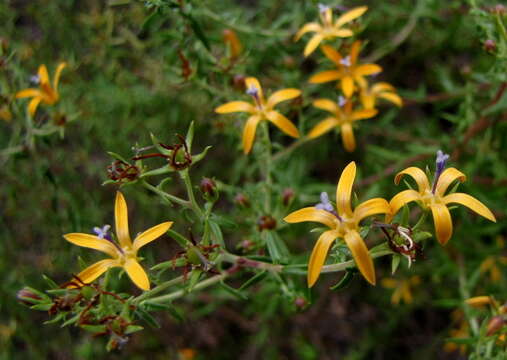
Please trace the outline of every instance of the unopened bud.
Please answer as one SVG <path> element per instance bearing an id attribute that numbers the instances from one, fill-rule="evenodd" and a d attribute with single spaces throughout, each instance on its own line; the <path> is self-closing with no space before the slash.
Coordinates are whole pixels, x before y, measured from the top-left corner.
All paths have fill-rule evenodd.
<path id="1" fill-rule="evenodd" d="M 283 63 L 286 68 L 294 68 L 296 64 L 294 57 L 290 56 L 285 56 L 283 59 Z"/>
<path id="2" fill-rule="evenodd" d="M 499 4 L 495 6 L 491 9 L 491 12 L 496 14 L 503 15 L 507 14 L 507 7 L 505 5 Z"/>
<path id="3" fill-rule="evenodd" d="M 27 288 L 23 288 L 17 292 L 16 296 L 18 300 L 19 301 L 24 304 L 30 306 L 37 303 L 40 300 L 42 300 L 42 298 L 33 292 L 31 289 Z"/>
<path id="4" fill-rule="evenodd" d="M 297 297 L 294 301 L 294 305 L 299 309 L 304 309 L 302 308 L 306 307 L 307 303 L 306 299 L 302 297 Z"/>
<path id="5" fill-rule="evenodd" d="M 205 197 L 209 197 L 214 198 L 217 194 L 217 188 L 215 183 L 212 179 L 205 177 L 203 177 L 200 183 L 200 189 L 202 193 L 203 193 Z"/>
<path id="6" fill-rule="evenodd" d="M 287 206 L 291 203 L 293 199 L 295 194 L 293 189 L 289 188 L 287 188 L 283 190 L 282 196 L 282 200 L 284 205 Z"/>
<path id="7" fill-rule="evenodd" d="M 260 217 L 257 223 L 258 225 L 258 229 L 259 231 L 268 230 L 272 230 L 276 228 L 276 220 L 272 217 L 268 215 L 265 215 Z"/>
<path id="8" fill-rule="evenodd" d="M 498 331 L 504 326 L 505 322 L 504 318 L 501 316 L 497 315 L 497 316 L 492 317 L 488 324 L 487 329 L 487 336 L 491 336 L 492 335 Z"/>
<path id="9" fill-rule="evenodd" d="M 489 39 L 485 41 L 483 45 L 484 50 L 488 52 L 494 52 L 496 49 L 497 48 L 496 43 L 494 40 Z"/>
<path id="10" fill-rule="evenodd" d="M 250 207 L 250 202 L 248 198 L 243 193 L 239 193 L 235 196 L 234 201 L 235 203 L 243 207 Z"/>
<path id="11" fill-rule="evenodd" d="M 244 91 L 246 87 L 245 82 L 245 76 L 241 75 L 235 75 L 232 80 L 232 84 L 235 89 L 239 91 Z"/>
<path id="12" fill-rule="evenodd" d="M 56 126 L 63 126 L 66 124 L 67 120 L 67 118 L 65 114 L 58 113 L 53 117 L 53 121 Z"/>

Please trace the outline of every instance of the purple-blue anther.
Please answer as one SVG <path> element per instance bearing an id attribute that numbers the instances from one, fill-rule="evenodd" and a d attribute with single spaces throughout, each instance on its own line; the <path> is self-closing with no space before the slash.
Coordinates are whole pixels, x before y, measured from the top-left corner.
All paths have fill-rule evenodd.
<path id="1" fill-rule="evenodd" d="M 100 239 L 105 239 L 111 241 L 112 241 L 111 235 L 110 235 L 109 231 L 111 227 L 112 226 L 105 224 L 102 228 L 98 227 L 94 227 L 93 230 L 97 235 Z"/>
<path id="2" fill-rule="evenodd" d="M 446 165 L 446 163 L 450 156 L 449 155 L 444 153 L 440 150 L 437 151 L 436 165 L 436 169 L 432 188 L 432 192 L 434 195 L 437 186 L 438 180 L 440 176 L 444 170 Z"/>

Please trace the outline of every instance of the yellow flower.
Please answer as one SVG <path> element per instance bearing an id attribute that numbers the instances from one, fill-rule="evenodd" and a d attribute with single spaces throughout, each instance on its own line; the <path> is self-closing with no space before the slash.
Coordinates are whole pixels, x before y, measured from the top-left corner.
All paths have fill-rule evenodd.
<path id="1" fill-rule="evenodd" d="M 449 156 L 439 151 L 437 155 L 435 178 L 431 187 L 425 172 L 416 167 L 410 167 L 402 171 L 397 174 L 394 181 L 397 186 L 404 175 L 410 175 L 416 182 L 418 187 L 418 191 L 412 190 L 406 190 L 399 193 L 391 199 L 390 204 L 392 212 L 390 216 L 393 216 L 406 204 L 413 201 L 418 201 L 423 207 L 431 210 L 435 228 L 437 240 L 444 246 L 452 235 L 453 227 L 451 216 L 447 206 L 454 203 L 463 205 L 491 221 L 496 222 L 495 218 L 491 211 L 481 202 L 468 194 L 462 193 L 454 193 L 445 195 L 448 188 L 456 179 L 463 183 L 466 179 L 466 176 L 458 170 L 454 168 L 448 168 L 444 170 L 446 161 Z"/>
<path id="2" fill-rule="evenodd" d="M 464 314 L 462 310 L 457 309 L 451 313 L 452 322 L 458 327 L 449 331 L 449 337 L 456 339 L 466 339 L 470 336 L 468 323 L 465 318 Z M 464 343 L 461 344 L 456 342 L 446 341 L 443 348 L 445 352 L 452 352 L 459 351 L 461 355 L 465 355 L 468 346 Z"/>
<path id="3" fill-rule="evenodd" d="M 503 276 L 501 270 L 498 265 L 507 265 L 507 256 L 497 255 L 492 255 L 494 256 L 489 256 L 481 263 L 479 268 L 481 273 L 489 273 L 490 280 L 493 282 L 497 282 L 501 280 Z M 500 236 L 496 238 L 497 248 L 500 250 L 504 248 L 504 238 Z"/>
<path id="4" fill-rule="evenodd" d="M 489 296 L 478 296 L 467 299 L 465 302 L 469 305 L 473 307 L 479 307 L 487 305 L 495 305 L 495 302 L 493 298 Z"/>
<path id="5" fill-rule="evenodd" d="M 59 99 L 58 86 L 61 72 L 66 65 L 66 63 L 60 63 L 57 68 L 52 85 L 50 82 L 47 69 L 45 65 L 40 65 L 38 71 L 38 80 L 40 89 L 32 88 L 25 89 L 20 91 L 16 94 L 16 98 L 22 98 L 31 97 L 33 98 L 28 105 L 28 112 L 33 117 L 40 102 L 49 105 L 54 105 Z"/>
<path id="6" fill-rule="evenodd" d="M 356 84 L 363 88 L 367 86 L 367 83 L 363 76 L 372 75 L 381 72 L 382 68 L 378 65 L 374 64 L 357 64 L 358 57 L 361 45 L 361 41 L 356 41 L 352 44 L 349 56 L 343 57 L 335 50 L 331 47 L 326 45 L 321 46 L 321 48 L 326 57 L 330 60 L 337 66 L 337 70 L 324 71 L 312 76 L 309 81 L 311 83 L 323 83 L 336 80 L 341 80 L 341 87 L 343 92 L 346 97 L 351 97 L 357 88 Z"/>
<path id="7" fill-rule="evenodd" d="M 313 106 L 329 112 L 333 115 L 326 118 L 320 122 L 312 129 L 308 135 L 312 139 L 320 136 L 336 127 L 340 127 L 341 136 L 345 149 L 349 152 L 354 151 L 356 146 L 353 130 L 353 122 L 358 120 L 370 118 L 376 115 L 378 111 L 374 109 L 354 110 L 352 108 L 353 104 L 350 100 L 340 97 L 338 103 L 328 99 L 318 99 L 313 102 Z"/>
<path id="8" fill-rule="evenodd" d="M 375 84 L 370 87 L 367 86 L 361 89 L 360 94 L 361 103 L 365 109 L 371 109 L 375 108 L 377 99 L 382 98 L 400 107 L 401 107 L 403 103 L 401 97 L 397 95 L 394 87 L 388 83 L 384 82 L 380 82 Z"/>
<path id="9" fill-rule="evenodd" d="M 251 150 L 257 127 L 260 121 L 267 120 L 271 122 L 286 134 L 295 138 L 299 138 L 299 133 L 297 129 L 291 121 L 277 111 L 273 110 L 274 106 L 281 102 L 295 98 L 301 95 L 301 90 L 291 88 L 279 90 L 273 93 L 266 101 L 263 94 L 262 88 L 258 80 L 254 77 L 249 77 L 244 80 L 247 88 L 246 93 L 250 95 L 254 100 L 253 104 L 243 101 L 233 101 L 222 105 L 216 108 L 215 112 L 219 113 L 246 112 L 251 114 L 247 121 L 243 131 L 243 145 L 244 153 L 248 154 Z"/>
<path id="10" fill-rule="evenodd" d="M 413 302 L 413 297 L 411 291 L 411 287 L 420 284 L 420 276 L 413 276 L 409 279 L 403 279 L 399 280 L 392 278 L 387 278 L 382 280 L 382 287 L 390 289 L 395 289 L 391 297 L 391 304 L 398 305 L 402 300 L 405 304 L 409 304 Z"/>
<path id="11" fill-rule="evenodd" d="M 165 222 L 151 228 L 136 236 L 132 243 L 129 232 L 128 219 L 128 211 L 126 201 L 121 193 L 117 191 L 115 205 L 115 212 L 116 232 L 118 244 L 105 238 L 93 235 L 81 233 L 70 233 L 63 236 L 66 240 L 76 245 L 94 249 L 103 252 L 112 258 L 102 260 L 86 268 L 78 274 L 78 278 L 85 283 L 90 283 L 109 269 L 115 267 L 122 267 L 136 286 L 143 290 L 149 290 L 150 286 L 149 280 L 147 274 L 138 262 L 137 255 L 139 249 L 161 236 L 170 228 L 173 222 Z"/>
<path id="12" fill-rule="evenodd" d="M 322 203 L 315 207 L 308 207 L 295 211 L 283 219 L 289 223 L 295 223 L 309 221 L 322 223 L 331 229 L 322 233 L 313 249 L 308 266 L 308 275 L 307 279 L 309 287 L 313 286 L 318 278 L 330 247 L 336 238 L 342 238 L 350 250 L 358 269 L 368 282 L 375 286 L 375 271 L 372 259 L 364 242 L 359 233 L 359 224 L 362 219 L 372 215 L 389 212 L 389 205 L 386 200 L 379 198 L 371 199 L 362 203 L 352 210 L 351 205 L 351 194 L 356 172 L 356 164 L 352 162 L 346 166 L 341 175 L 336 189 L 336 212 L 328 201 L 327 196 L 321 197 Z"/>
<path id="13" fill-rule="evenodd" d="M 223 31 L 223 40 L 225 44 L 230 46 L 230 53 L 231 59 L 236 59 L 241 54 L 242 50 L 242 45 L 235 32 L 231 29 L 226 29 L 224 30 Z"/>
<path id="14" fill-rule="evenodd" d="M 357 7 L 343 14 L 333 23 L 333 18 L 332 9 L 329 7 L 321 5 L 319 13 L 322 25 L 315 22 L 305 24 L 297 33 L 295 36 L 294 41 L 298 41 L 302 36 L 308 32 L 312 32 L 316 33 L 307 44 L 304 50 L 304 55 L 305 57 L 311 54 L 319 45 L 324 40 L 332 39 L 336 37 L 342 38 L 353 36 L 352 30 L 346 28 L 342 28 L 343 25 L 363 15 L 367 10 L 366 6 Z"/>

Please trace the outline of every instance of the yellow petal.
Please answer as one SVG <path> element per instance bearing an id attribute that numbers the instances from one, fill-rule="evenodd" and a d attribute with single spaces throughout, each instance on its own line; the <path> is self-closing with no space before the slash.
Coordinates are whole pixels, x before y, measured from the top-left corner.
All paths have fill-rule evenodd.
<path id="1" fill-rule="evenodd" d="M 350 62 L 352 66 L 356 64 L 357 60 L 361 47 L 361 41 L 357 40 L 352 44 L 350 52 Z"/>
<path id="2" fill-rule="evenodd" d="M 62 70 L 66 67 L 66 63 L 64 62 L 63 62 L 59 64 L 56 70 L 55 75 L 53 82 L 53 87 L 55 92 L 59 91 L 58 90 L 58 86 Z"/>
<path id="3" fill-rule="evenodd" d="M 367 94 L 364 92 L 362 92 L 360 97 L 361 101 L 362 104 L 365 109 L 374 109 L 375 107 L 376 102 L 376 98 L 375 96 L 371 94 Z"/>
<path id="4" fill-rule="evenodd" d="M 356 173 L 356 164 L 352 161 L 346 166 L 341 175 L 337 186 L 336 195 L 336 201 L 338 213 L 341 214 L 352 215 L 352 212 L 350 202 L 352 190 L 353 185 Z"/>
<path id="5" fill-rule="evenodd" d="M 425 173 L 420 169 L 416 167 L 409 167 L 398 173 L 395 177 L 394 181 L 397 186 L 404 175 L 408 175 L 412 177 L 416 182 L 420 193 L 424 193 L 426 190 L 430 190 L 430 187 L 428 179 Z"/>
<path id="6" fill-rule="evenodd" d="M 37 108 L 41 101 L 41 97 L 35 97 L 29 102 L 28 109 L 29 114 L 33 117 L 35 115 Z"/>
<path id="7" fill-rule="evenodd" d="M 465 302 L 469 305 L 473 307 L 478 307 L 486 305 L 494 304 L 494 302 L 490 296 L 477 296 L 467 299 Z"/>
<path id="8" fill-rule="evenodd" d="M 289 223 L 310 222 L 317 222 L 325 225 L 329 227 L 335 229 L 338 219 L 331 213 L 321 209 L 317 209 L 314 207 L 306 207 L 293 212 L 285 217 L 284 220 Z"/>
<path id="9" fill-rule="evenodd" d="M 389 278 L 385 278 L 381 280 L 381 283 L 382 287 L 389 289 L 393 289 L 397 287 L 398 283 L 395 279 Z"/>
<path id="10" fill-rule="evenodd" d="M 420 200 L 421 196 L 417 191 L 413 190 L 409 189 L 411 190 L 406 190 L 401 192 L 397 194 L 390 200 L 389 204 L 391 209 L 390 216 L 392 216 L 396 215 L 399 210 L 406 204 L 410 202 Z"/>
<path id="11" fill-rule="evenodd" d="M 333 62 L 339 67 L 344 67 L 341 63 L 342 57 L 334 48 L 328 45 L 323 45 L 321 48 L 322 51 L 327 58 Z"/>
<path id="12" fill-rule="evenodd" d="M 366 6 L 360 6 L 362 7 L 357 7 L 348 11 L 339 17 L 337 19 L 334 26 L 338 28 L 347 23 L 361 16 L 367 11 L 368 7 Z"/>
<path id="13" fill-rule="evenodd" d="M 232 101 L 215 108 L 215 112 L 221 114 L 225 113 L 240 112 L 246 112 L 251 113 L 255 112 L 255 107 L 251 104 L 247 102 L 243 101 Z"/>
<path id="14" fill-rule="evenodd" d="M 320 34 L 315 34 L 309 41 L 305 47 L 304 52 L 304 56 L 306 57 L 308 56 L 315 51 L 315 49 L 319 46 L 323 39 L 323 36 Z"/>
<path id="15" fill-rule="evenodd" d="M 492 212 L 481 202 L 473 197 L 467 194 L 461 193 L 454 193 L 443 197 L 444 204 L 457 203 L 463 205 L 480 215 L 491 221 L 496 222 L 496 219 Z"/>
<path id="16" fill-rule="evenodd" d="M 346 76 L 342 78 L 341 83 L 342 90 L 344 94 L 347 98 L 350 98 L 353 94 L 355 89 L 354 82 L 353 78 L 350 76 Z"/>
<path id="17" fill-rule="evenodd" d="M 432 213 L 434 222 L 436 237 L 441 245 L 445 245 L 452 236 L 453 228 L 452 221 L 448 208 L 443 204 L 434 204 L 430 206 Z"/>
<path id="18" fill-rule="evenodd" d="M 350 37 L 354 35 L 353 31 L 349 29 L 340 29 L 336 30 L 333 30 L 331 33 L 333 36 L 342 38 L 346 37 Z"/>
<path id="19" fill-rule="evenodd" d="M 370 284 L 375 285 L 376 281 L 375 276 L 375 271 L 372 259 L 364 242 L 357 231 L 353 230 L 346 233 L 344 238 L 347 245 L 351 252 L 357 267 L 361 273 L 364 277 Z"/>
<path id="20" fill-rule="evenodd" d="M 262 87 L 260 83 L 257 78 L 253 77 L 247 77 L 245 80 L 245 84 L 247 89 L 252 88 L 252 87 L 256 89 L 257 89 L 260 100 L 263 102 L 264 100 L 263 92 Z"/>
<path id="21" fill-rule="evenodd" d="M 356 149 L 356 144 L 352 126 L 350 123 L 346 123 L 341 126 L 341 130 L 340 130 L 344 147 L 346 151 L 351 152 L 352 152 Z"/>
<path id="22" fill-rule="evenodd" d="M 112 257 L 118 257 L 118 251 L 116 247 L 109 241 L 105 239 L 101 239 L 97 236 L 88 234 L 80 233 L 70 233 L 63 236 L 66 240 L 78 246 L 94 249 L 100 251 L 109 255 Z"/>
<path id="23" fill-rule="evenodd" d="M 315 84 L 319 83 L 323 83 L 340 79 L 342 77 L 342 73 L 339 71 L 335 70 L 331 70 L 329 71 L 324 71 L 316 74 L 312 76 L 309 80 L 310 83 L 314 83 Z"/>
<path id="24" fill-rule="evenodd" d="M 351 120 L 358 120 L 370 118 L 375 116 L 379 112 L 375 109 L 366 109 L 362 110 L 354 111 L 351 116 Z"/>
<path id="25" fill-rule="evenodd" d="M 438 179 L 435 193 L 443 196 L 447 190 L 450 184 L 457 180 L 463 183 L 466 179 L 466 176 L 461 172 L 455 168 L 448 168 L 444 170 Z"/>
<path id="26" fill-rule="evenodd" d="M 295 138 L 299 138 L 299 134 L 298 130 L 293 123 L 284 116 L 278 112 L 276 111 L 271 111 L 266 114 L 267 119 L 270 121 L 286 134 Z"/>
<path id="27" fill-rule="evenodd" d="M 382 92 L 394 92 L 396 91 L 394 87 L 390 84 L 386 82 L 381 82 L 374 84 L 371 88 L 371 92 L 378 94 Z"/>
<path id="28" fill-rule="evenodd" d="M 168 229 L 172 226 L 173 222 L 164 222 L 149 229 L 145 231 L 136 237 L 133 243 L 133 247 L 136 252 L 142 247 L 154 240 L 155 240 L 165 233 L 166 233 Z"/>
<path id="29" fill-rule="evenodd" d="M 313 106 L 320 109 L 328 111 L 334 114 L 339 110 L 337 103 L 331 100 L 327 99 L 318 99 L 313 102 Z"/>
<path id="30" fill-rule="evenodd" d="M 318 32 L 322 31 L 322 26 L 317 23 L 307 23 L 297 32 L 294 38 L 294 41 L 298 41 L 305 33 L 310 32 Z"/>
<path id="31" fill-rule="evenodd" d="M 128 211 L 127 204 L 124 197 L 121 192 L 118 191 L 116 194 L 115 207 L 115 216 L 116 234 L 121 247 L 123 248 L 131 245 L 131 241 L 129 233 L 128 215 Z"/>
<path id="32" fill-rule="evenodd" d="M 261 119 L 261 117 L 257 115 L 253 115 L 248 119 L 243 130 L 243 135 L 242 139 L 243 145 L 243 149 L 245 154 L 248 154 L 251 150 L 253 144 L 254 138 L 255 140 L 256 129 Z"/>
<path id="33" fill-rule="evenodd" d="M 47 68 L 45 65 L 40 65 L 38 71 L 38 75 L 40 84 L 49 84 L 49 78 Z"/>
<path id="34" fill-rule="evenodd" d="M 308 137 L 312 139 L 320 136 L 329 131 L 335 127 L 339 125 L 339 123 L 337 119 L 332 117 L 328 117 L 320 122 L 309 132 Z"/>
<path id="35" fill-rule="evenodd" d="M 357 66 L 354 70 L 354 75 L 362 76 L 371 75 L 378 73 L 382 71 L 382 69 L 379 65 L 373 64 L 365 64 Z"/>
<path id="36" fill-rule="evenodd" d="M 34 97 L 40 97 L 41 95 L 41 94 L 40 90 L 32 88 L 28 88 L 20 91 L 16 93 L 15 97 L 17 98 Z"/>
<path id="37" fill-rule="evenodd" d="M 327 7 L 327 9 L 325 9 L 323 16 L 325 23 L 330 24 L 332 23 L 332 19 L 333 15 L 331 7 Z M 321 15 L 322 17 L 322 12 Z"/>
<path id="38" fill-rule="evenodd" d="M 339 235 L 336 230 L 330 230 L 322 233 L 319 238 L 313 249 L 309 260 L 307 277 L 308 287 L 312 287 L 315 283 L 320 275 L 322 267 L 326 259 L 330 246 Z"/>
<path id="39" fill-rule="evenodd" d="M 88 267 L 79 273 L 77 276 L 78 279 L 85 284 L 88 284 L 92 282 L 100 276 L 109 269 L 116 266 L 120 266 L 117 260 L 110 259 L 106 259 L 97 262 Z M 71 285 L 70 288 L 76 287 Z M 75 282 L 81 285 L 79 282 Z"/>
<path id="40" fill-rule="evenodd" d="M 390 213 L 390 208 L 389 204 L 385 199 L 381 198 L 374 198 L 369 200 L 362 203 L 355 208 L 354 213 L 354 218 L 357 224 L 366 217 L 378 214 L 386 214 Z"/>
<path id="41" fill-rule="evenodd" d="M 402 107 L 403 103 L 403 102 L 400 96 L 395 93 L 389 92 L 383 92 L 382 94 L 381 92 L 378 96 L 387 100 L 393 103 L 399 107 Z"/>
<path id="42" fill-rule="evenodd" d="M 132 281 L 133 281 L 136 286 L 143 290 L 150 290 L 150 283 L 147 274 L 141 266 L 135 259 L 130 258 L 126 260 L 126 261 L 123 267 Z"/>
<path id="43" fill-rule="evenodd" d="M 301 95 L 301 91 L 297 89 L 289 88 L 287 89 L 283 89 L 275 92 L 268 98 L 267 105 L 270 108 L 281 102 L 295 98 Z"/>

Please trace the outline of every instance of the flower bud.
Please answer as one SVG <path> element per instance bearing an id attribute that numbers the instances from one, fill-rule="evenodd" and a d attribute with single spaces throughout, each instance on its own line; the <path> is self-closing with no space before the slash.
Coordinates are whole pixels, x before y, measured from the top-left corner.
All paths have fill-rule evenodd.
<path id="1" fill-rule="evenodd" d="M 491 9 L 492 14 L 493 13 L 496 14 L 503 15 L 507 14 L 507 7 L 505 5 L 499 4 L 495 6 Z"/>
<path id="2" fill-rule="evenodd" d="M 307 303 L 306 299 L 302 297 L 297 297 L 294 301 L 294 305 L 299 309 L 304 309 L 302 308 L 306 307 Z"/>
<path id="3" fill-rule="evenodd" d="M 265 215 L 260 217 L 257 223 L 258 225 L 258 229 L 259 231 L 266 230 L 272 230 L 276 228 L 276 220 L 272 217 L 268 215 Z"/>
<path id="4" fill-rule="evenodd" d="M 244 91 L 246 87 L 245 82 L 245 76 L 241 75 L 235 75 L 232 81 L 232 84 L 235 89 L 242 92 Z"/>
<path id="5" fill-rule="evenodd" d="M 250 202 L 248 198 L 243 193 L 239 193 L 235 196 L 234 201 L 237 205 L 238 205 L 242 207 L 250 207 Z"/>
<path id="6" fill-rule="evenodd" d="M 504 318 L 501 316 L 497 315 L 497 316 L 492 317 L 488 324 L 487 329 L 487 336 L 491 336 L 492 335 L 498 331 L 504 326 L 505 322 Z"/>
<path id="7" fill-rule="evenodd" d="M 496 42 L 493 40 L 489 39 L 485 41 L 483 45 L 484 50 L 488 52 L 492 52 L 496 51 L 497 45 L 496 47 Z"/>
<path id="8" fill-rule="evenodd" d="M 218 193 L 217 192 L 217 187 L 215 183 L 212 179 L 205 177 L 203 177 L 200 183 L 200 189 L 203 194 L 205 198 L 215 198 Z"/>
<path id="9" fill-rule="evenodd" d="M 16 297 L 20 302 L 26 305 L 30 306 L 37 303 L 39 301 L 43 299 L 35 293 L 29 288 L 25 287 L 17 292 Z"/>
<path id="10" fill-rule="evenodd" d="M 293 189 L 289 188 L 287 188 L 283 190 L 282 196 L 282 200 L 284 205 L 287 206 L 291 203 L 293 199 L 295 194 Z"/>

